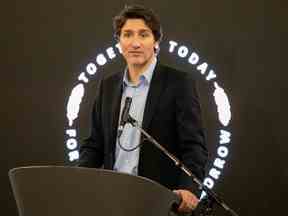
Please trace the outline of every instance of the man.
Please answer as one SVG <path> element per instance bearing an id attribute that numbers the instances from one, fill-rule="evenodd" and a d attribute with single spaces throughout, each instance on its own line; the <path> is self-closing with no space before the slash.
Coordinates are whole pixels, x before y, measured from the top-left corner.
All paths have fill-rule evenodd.
<path id="1" fill-rule="evenodd" d="M 142 176 L 152 179 L 171 189 L 181 197 L 182 201 L 178 210 L 184 213 L 191 212 L 198 205 L 198 199 L 195 193 L 199 192 L 193 186 L 192 180 L 180 170 L 161 152 L 141 136 L 139 131 L 127 123 L 120 135 L 118 129 L 119 121 L 127 97 L 132 98 L 130 114 L 144 129 L 173 154 L 177 156 L 200 180 L 204 178 L 204 169 L 207 159 L 207 151 L 205 146 L 204 135 L 201 120 L 201 113 L 199 101 L 194 82 L 190 74 L 160 65 L 156 57 L 159 50 L 159 45 L 162 35 L 161 27 L 157 16 L 149 9 L 139 6 L 128 6 L 114 19 L 114 26 L 115 34 L 120 44 L 123 56 L 127 64 L 127 68 L 121 72 L 116 73 L 102 79 L 100 85 L 99 94 L 93 106 L 91 135 L 80 148 L 80 166 L 91 167 L 100 167 Z"/>

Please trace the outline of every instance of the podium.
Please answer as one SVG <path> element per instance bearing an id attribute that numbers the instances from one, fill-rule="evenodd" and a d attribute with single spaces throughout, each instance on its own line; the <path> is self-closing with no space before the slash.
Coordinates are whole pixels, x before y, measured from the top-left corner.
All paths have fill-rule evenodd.
<path id="1" fill-rule="evenodd" d="M 168 189 L 161 185 L 153 181 L 143 177 L 135 176 L 102 169 L 55 166 L 32 166 L 30 167 L 23 167 L 15 168 L 9 171 L 9 176 L 18 210 L 20 216 L 118 216 L 162 216 L 177 215 L 171 211 L 172 207 L 180 202 L 178 196 Z"/>

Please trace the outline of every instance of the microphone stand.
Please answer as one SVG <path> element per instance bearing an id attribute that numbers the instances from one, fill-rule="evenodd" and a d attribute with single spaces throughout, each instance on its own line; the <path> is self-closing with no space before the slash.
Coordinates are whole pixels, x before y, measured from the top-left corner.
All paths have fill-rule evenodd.
<path id="1" fill-rule="evenodd" d="M 238 214 L 225 203 L 224 202 L 218 195 L 206 186 L 186 167 L 179 159 L 172 154 L 160 144 L 142 128 L 135 119 L 133 119 L 128 113 L 128 117 L 126 122 L 137 128 L 141 133 L 145 135 L 145 137 L 159 149 L 174 162 L 177 167 L 178 167 L 185 173 L 190 177 L 192 178 L 193 182 L 195 182 L 201 190 L 202 190 L 206 193 L 208 198 L 207 197 L 206 203 L 207 201 L 207 208 L 205 211 L 204 215 L 208 216 L 212 216 L 212 207 L 214 202 L 224 209 L 226 211 L 232 216 L 238 216 Z"/>

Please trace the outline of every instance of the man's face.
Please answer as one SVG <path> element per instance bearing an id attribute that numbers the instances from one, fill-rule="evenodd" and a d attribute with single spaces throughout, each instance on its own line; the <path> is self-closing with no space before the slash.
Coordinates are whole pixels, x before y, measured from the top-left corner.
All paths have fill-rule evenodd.
<path id="1" fill-rule="evenodd" d="M 127 19 L 121 30 L 120 35 L 120 44 L 122 51 L 122 53 L 128 65 L 138 66 L 143 67 L 149 64 L 155 55 L 154 49 L 157 43 L 154 38 L 154 36 L 150 28 L 145 24 L 144 20 L 140 19 Z"/>

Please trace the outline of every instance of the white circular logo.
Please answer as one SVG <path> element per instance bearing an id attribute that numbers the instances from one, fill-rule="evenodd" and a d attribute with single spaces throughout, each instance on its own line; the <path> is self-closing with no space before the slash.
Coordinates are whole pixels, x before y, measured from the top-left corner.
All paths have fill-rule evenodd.
<path id="1" fill-rule="evenodd" d="M 170 40 L 167 47 L 161 47 L 168 50 L 169 54 L 173 55 L 177 58 L 187 60 L 187 64 L 191 65 L 195 71 L 199 72 L 204 78 L 213 88 L 213 97 L 217 108 L 218 120 L 221 126 L 217 131 L 218 140 L 216 148 L 216 156 L 212 161 L 212 166 L 209 171 L 203 182 L 208 188 L 212 189 L 219 178 L 225 166 L 229 152 L 229 148 L 231 141 L 231 136 L 232 134 L 229 128 L 231 119 L 231 112 L 229 100 L 225 90 L 221 87 L 217 81 L 217 76 L 214 70 L 212 70 L 207 62 L 203 62 L 198 54 L 192 50 L 178 42 Z M 99 53 L 93 61 L 87 63 L 84 72 L 81 72 L 78 77 L 77 83 L 73 88 L 69 97 L 66 109 L 67 124 L 65 127 L 66 140 L 65 141 L 65 148 L 67 160 L 72 163 L 79 159 L 79 145 L 77 139 L 77 130 L 75 126 L 75 121 L 78 117 L 82 100 L 85 93 L 85 87 L 89 82 L 93 75 L 97 73 L 98 68 L 108 63 L 121 54 L 121 50 L 119 44 L 116 44 L 107 48 L 104 53 Z"/>

